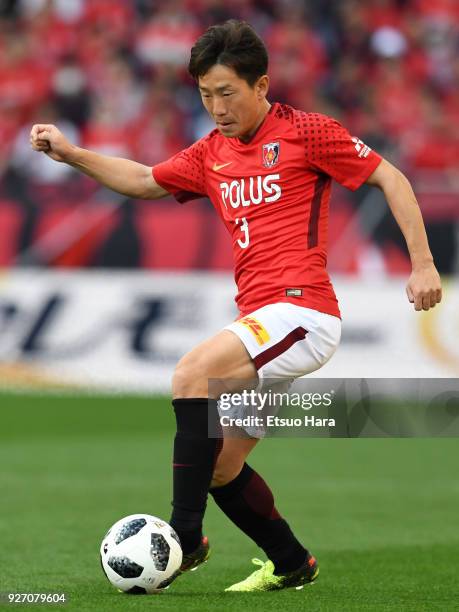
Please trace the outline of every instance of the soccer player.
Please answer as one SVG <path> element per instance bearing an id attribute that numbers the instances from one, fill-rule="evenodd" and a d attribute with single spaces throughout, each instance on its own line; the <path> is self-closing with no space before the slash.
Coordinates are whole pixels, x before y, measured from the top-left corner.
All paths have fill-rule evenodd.
<path id="1" fill-rule="evenodd" d="M 177 424 L 173 463 L 173 510 L 170 522 L 180 537 L 184 555 L 181 572 L 195 568 L 209 556 L 209 543 L 202 533 L 202 523 L 209 491 L 222 511 L 263 550 L 268 558 L 248 578 L 226 589 L 232 591 L 261 591 L 301 585 L 314 580 L 318 573 L 317 560 L 294 535 L 285 519 L 277 511 L 271 490 L 264 480 L 245 461 L 258 440 L 254 436 L 227 437 L 222 441 L 208 436 L 208 419 L 217 420 L 219 390 L 209 396 L 208 379 L 246 380 L 271 378 L 290 380 L 318 369 L 330 359 L 339 344 L 341 325 L 339 307 L 325 267 L 330 190 L 332 178 L 353 191 L 364 183 L 380 188 L 405 238 L 413 267 L 407 286 L 407 297 L 417 311 L 430 309 L 441 301 L 441 284 L 429 247 L 419 207 L 409 182 L 401 172 L 358 139 L 352 137 L 335 119 L 268 101 L 268 56 L 263 42 L 248 24 L 233 20 L 209 28 L 192 47 L 189 71 L 196 81 L 206 109 L 217 128 L 185 150 L 153 168 L 128 160 L 104 156 L 72 145 L 54 125 L 33 125 L 30 145 L 58 162 L 65 162 L 113 190 L 133 198 L 156 199 L 172 194 L 180 202 L 208 196 L 232 237 L 240 318 L 187 354 L 178 362 L 173 379 L 173 403 Z"/>

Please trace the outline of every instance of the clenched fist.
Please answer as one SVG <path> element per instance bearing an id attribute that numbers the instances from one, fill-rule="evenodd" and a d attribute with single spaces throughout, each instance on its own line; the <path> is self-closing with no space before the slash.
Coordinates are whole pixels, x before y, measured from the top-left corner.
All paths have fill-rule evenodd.
<path id="1" fill-rule="evenodd" d="M 416 311 L 424 310 L 426 311 L 433 307 L 441 301 L 442 295 L 442 287 L 440 277 L 433 263 L 430 263 L 418 269 L 413 270 L 406 289 L 409 301 L 413 303 Z"/>
<path id="2" fill-rule="evenodd" d="M 76 148 L 71 144 L 57 127 L 51 124 L 37 124 L 32 127 L 30 137 L 30 141 L 32 149 L 38 152 L 44 152 L 55 161 L 71 163 L 72 154 Z"/>

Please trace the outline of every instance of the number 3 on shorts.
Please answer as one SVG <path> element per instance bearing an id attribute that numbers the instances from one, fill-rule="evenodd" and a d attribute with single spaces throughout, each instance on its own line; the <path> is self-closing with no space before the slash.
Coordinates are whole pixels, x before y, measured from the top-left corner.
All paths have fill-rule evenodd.
<path id="1" fill-rule="evenodd" d="M 235 220 L 236 225 L 239 225 L 240 221 L 242 222 L 240 228 L 244 235 L 244 240 L 238 239 L 237 242 L 242 249 L 247 248 L 249 244 L 250 239 L 249 236 L 249 232 L 248 223 L 245 217 L 241 219 L 237 218 Z"/>

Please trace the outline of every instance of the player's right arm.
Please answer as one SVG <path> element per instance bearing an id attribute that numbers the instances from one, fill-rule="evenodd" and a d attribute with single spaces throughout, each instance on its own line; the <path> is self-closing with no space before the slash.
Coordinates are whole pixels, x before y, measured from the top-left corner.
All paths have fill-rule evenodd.
<path id="1" fill-rule="evenodd" d="M 42 152 L 55 161 L 65 163 L 84 173 L 110 189 L 134 199 L 157 199 L 165 196 L 169 193 L 156 182 L 153 176 L 151 167 L 126 159 L 106 156 L 81 148 L 70 143 L 56 126 L 48 124 L 37 124 L 32 127 L 30 138 L 32 149 L 38 152 Z"/>

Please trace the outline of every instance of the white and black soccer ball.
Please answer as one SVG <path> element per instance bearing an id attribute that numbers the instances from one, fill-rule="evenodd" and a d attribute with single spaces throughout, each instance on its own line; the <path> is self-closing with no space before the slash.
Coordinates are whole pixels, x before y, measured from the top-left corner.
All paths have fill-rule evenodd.
<path id="1" fill-rule="evenodd" d="M 102 541 L 100 552 L 101 564 L 104 572 L 109 581 L 118 589 L 127 593 L 142 594 L 149 594 L 157 592 L 167 587 L 174 579 L 182 563 L 182 551 L 178 536 L 169 524 L 157 517 L 145 514 L 134 514 L 117 521 L 108 531 Z"/>

